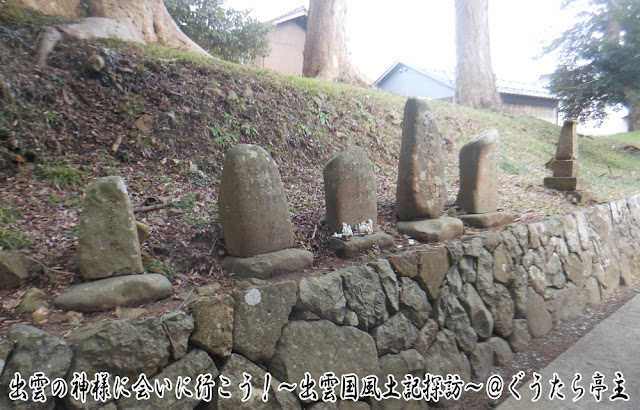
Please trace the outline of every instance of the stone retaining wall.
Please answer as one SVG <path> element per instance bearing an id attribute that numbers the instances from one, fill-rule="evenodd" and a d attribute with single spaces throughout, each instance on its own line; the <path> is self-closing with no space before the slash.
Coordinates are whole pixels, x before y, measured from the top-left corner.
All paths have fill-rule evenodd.
<path id="1" fill-rule="evenodd" d="M 189 303 L 189 311 L 139 321 L 119 320 L 94 324 L 75 330 L 67 342 L 33 327 L 15 324 L 9 331 L 10 340 L 0 340 L 0 390 L 0 408 L 10 408 L 8 392 L 25 392 L 30 400 L 37 398 L 37 382 L 47 376 L 51 384 L 44 387 L 46 403 L 20 403 L 24 408 L 53 408 L 55 400 L 69 408 L 108 408 L 194 408 L 203 398 L 211 408 L 401 408 L 395 399 L 379 400 L 376 395 L 405 390 L 403 382 L 424 382 L 426 373 L 443 376 L 454 387 L 458 381 L 484 383 L 492 366 L 509 362 L 513 351 L 524 349 L 532 337 L 544 336 L 555 324 L 579 314 L 586 304 L 597 304 L 621 286 L 633 283 L 640 271 L 640 195 L 527 225 L 455 241 L 438 248 L 423 248 L 390 255 L 386 258 L 305 279 L 260 286 L 226 295 L 201 298 Z M 51 387 L 82 385 L 83 375 L 109 395 L 94 397 L 90 390 L 83 405 L 82 397 L 54 399 Z M 338 403 L 322 403 L 324 389 L 333 386 Z M 122 396 L 117 383 L 132 395 L 114 400 L 114 395 Z M 148 393 L 147 401 L 137 401 L 135 395 Z M 425 393 L 418 388 L 412 391 L 418 399 Z M 427 407 L 423 399 L 412 404 Z M 378 389 L 371 388 L 376 376 Z M 352 383 L 359 387 L 353 396 Z M 164 386 L 164 398 L 157 397 Z"/>

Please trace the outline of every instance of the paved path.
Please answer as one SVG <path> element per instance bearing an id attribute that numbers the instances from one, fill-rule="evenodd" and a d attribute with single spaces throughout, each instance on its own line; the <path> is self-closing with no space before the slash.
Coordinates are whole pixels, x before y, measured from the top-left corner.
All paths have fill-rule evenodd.
<path id="1" fill-rule="evenodd" d="M 636 296 L 595 327 L 540 372 L 542 392 L 540 399 L 535 402 L 531 402 L 535 392 L 529 386 L 533 379 L 517 386 L 522 398 L 517 402 L 512 396 L 498 407 L 502 410 L 515 409 L 640 409 L 640 294 Z M 611 401 L 610 397 L 614 392 L 616 372 L 622 372 L 625 381 L 624 392 L 630 396 L 629 401 Z M 594 382 L 592 378 L 595 372 L 600 372 L 604 377 L 604 383 L 607 387 L 602 396 L 602 400 L 598 403 L 588 388 Z M 549 400 L 551 388 L 550 382 L 555 372 L 565 386 L 560 390 L 565 396 L 564 400 L 557 399 Z M 572 402 L 576 394 L 572 390 L 572 382 L 577 372 L 583 378 L 576 384 L 584 389 L 584 395 L 580 400 Z M 507 386 L 512 380 L 505 380 L 505 393 L 509 395 Z"/>

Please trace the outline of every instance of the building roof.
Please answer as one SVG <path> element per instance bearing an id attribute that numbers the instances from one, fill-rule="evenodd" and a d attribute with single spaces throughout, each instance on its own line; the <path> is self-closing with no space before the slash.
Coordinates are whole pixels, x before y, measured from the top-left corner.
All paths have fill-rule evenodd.
<path id="1" fill-rule="evenodd" d="M 496 79 L 496 87 L 499 93 L 508 94 L 519 95 L 558 100 L 558 99 L 545 88 L 539 85 L 519 82 Z M 431 78 L 455 90 L 455 73 L 449 71 L 421 68 L 411 64 L 398 60 L 377 79 L 373 84 L 377 86 L 381 82 L 399 65 L 403 65 Z"/>
<path id="2" fill-rule="evenodd" d="M 287 21 L 294 20 L 302 17 L 306 20 L 308 16 L 308 10 L 303 6 L 301 6 L 284 14 L 270 21 L 271 24 L 276 25 L 283 23 Z"/>

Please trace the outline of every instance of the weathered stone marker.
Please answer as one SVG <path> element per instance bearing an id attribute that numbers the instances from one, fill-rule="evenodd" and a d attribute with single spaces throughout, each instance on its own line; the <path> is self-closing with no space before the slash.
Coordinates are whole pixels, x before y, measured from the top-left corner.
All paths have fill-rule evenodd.
<path id="1" fill-rule="evenodd" d="M 376 182 L 371 162 L 364 150 L 356 145 L 352 145 L 325 165 L 323 172 L 327 223 L 331 232 L 341 232 L 343 223 L 349 224 L 352 228 L 364 221 L 372 220 L 374 232 L 377 224 L 377 213 Z"/>
<path id="2" fill-rule="evenodd" d="M 218 205 L 223 232 L 229 254 L 233 256 L 248 257 L 292 247 L 294 242 L 292 226 L 287 202 L 277 166 L 269 154 L 259 146 L 247 144 L 240 144 L 228 151 L 225 159 L 219 193 Z"/>
<path id="3" fill-rule="evenodd" d="M 578 150 L 577 127 L 577 122 L 573 120 L 565 120 L 561 132 L 555 156 L 556 160 L 574 160 L 578 158 Z"/>
<path id="4" fill-rule="evenodd" d="M 109 176 L 94 181 L 89 187 L 86 194 L 86 201 L 79 222 L 79 231 L 77 251 L 78 265 L 84 279 L 89 280 L 143 272 L 143 268 L 136 224 L 128 193 L 123 178 L 115 176 Z"/>
<path id="5" fill-rule="evenodd" d="M 420 217 L 437 218 L 443 213 L 446 194 L 444 167 L 444 161 L 440 153 L 441 139 L 435 118 L 424 100 L 409 98 L 405 106 L 403 129 L 399 164 L 396 203 L 396 212 L 400 221 Z"/>
<path id="6" fill-rule="evenodd" d="M 572 191 L 583 191 L 586 187 L 586 183 L 584 179 L 579 177 L 579 165 L 577 161 L 578 155 L 577 122 L 572 120 L 566 120 L 563 125 L 557 147 L 555 159 L 551 164 L 551 168 L 553 172 L 553 177 L 546 177 L 543 182 L 546 187 L 559 190 Z"/>
<path id="7" fill-rule="evenodd" d="M 487 228 L 512 223 L 514 219 L 514 214 L 506 212 L 497 212 L 498 202 L 498 169 L 500 157 L 499 144 L 499 134 L 497 129 L 491 128 L 475 137 L 461 148 L 459 156 L 460 185 L 456 201 L 457 206 L 470 214 L 459 216 L 464 224 L 480 228 Z"/>
<path id="8" fill-rule="evenodd" d="M 470 213 L 482 213 L 495 212 L 497 208 L 498 188 L 498 165 L 500 157 L 499 146 L 499 134 L 497 129 L 492 128 L 475 137 L 461 148 L 459 156 L 460 184 L 456 202 L 459 207 Z"/>

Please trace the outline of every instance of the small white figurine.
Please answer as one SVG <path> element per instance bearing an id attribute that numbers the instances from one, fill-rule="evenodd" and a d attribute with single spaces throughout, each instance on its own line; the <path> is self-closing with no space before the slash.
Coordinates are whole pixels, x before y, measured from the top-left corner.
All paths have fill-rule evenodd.
<path id="1" fill-rule="evenodd" d="M 357 228 L 358 232 L 362 235 L 373 234 L 373 222 L 370 218 L 368 221 L 364 221 L 359 224 Z"/>

